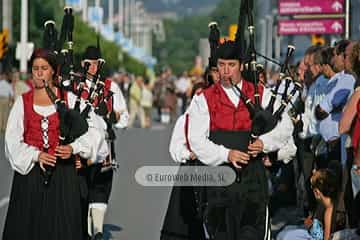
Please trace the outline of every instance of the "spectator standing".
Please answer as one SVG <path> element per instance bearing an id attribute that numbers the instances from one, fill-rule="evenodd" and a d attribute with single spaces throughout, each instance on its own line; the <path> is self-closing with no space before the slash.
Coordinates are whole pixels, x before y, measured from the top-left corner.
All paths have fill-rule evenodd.
<path id="1" fill-rule="evenodd" d="M 151 127 L 151 114 L 153 101 L 153 97 L 151 89 L 150 81 L 147 77 L 144 81 L 144 85 L 142 89 L 141 103 L 141 111 L 144 113 L 140 114 L 144 116 L 144 126 L 142 127 L 149 128 Z"/>
<path id="2" fill-rule="evenodd" d="M 129 127 L 132 127 L 135 121 L 136 117 L 139 117 L 141 127 L 145 127 L 145 121 L 144 117 L 143 112 L 141 109 L 141 104 L 142 92 L 144 81 L 142 76 L 138 76 L 135 81 L 132 85 L 130 89 L 129 108 L 130 110 Z"/>

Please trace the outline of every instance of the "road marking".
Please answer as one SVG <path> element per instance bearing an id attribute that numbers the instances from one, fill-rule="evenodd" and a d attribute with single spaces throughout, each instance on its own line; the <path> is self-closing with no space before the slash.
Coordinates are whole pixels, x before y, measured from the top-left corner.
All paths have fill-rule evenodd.
<path id="1" fill-rule="evenodd" d="M 2 198 L 0 201 L 0 209 L 5 206 L 9 203 L 9 197 L 4 197 L 6 198 Z"/>

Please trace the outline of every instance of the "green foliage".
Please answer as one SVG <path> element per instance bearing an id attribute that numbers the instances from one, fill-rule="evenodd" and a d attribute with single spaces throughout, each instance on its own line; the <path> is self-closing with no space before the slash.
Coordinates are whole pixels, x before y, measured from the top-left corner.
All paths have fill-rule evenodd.
<path id="1" fill-rule="evenodd" d="M 208 24 L 211 21 L 217 21 L 221 30 L 223 36 L 228 36 L 228 26 L 237 22 L 239 12 L 240 0 L 222 0 L 209 16 L 197 16 L 187 17 L 180 20 L 179 21 L 167 20 L 164 23 L 166 38 L 166 42 L 162 43 L 155 43 L 154 50 L 160 66 L 168 66 L 172 67 L 173 71 L 178 74 L 185 70 L 189 70 L 192 68 L 194 59 L 198 52 L 198 43 L 200 38 L 207 38 L 209 33 Z"/>
<path id="2" fill-rule="evenodd" d="M 43 45 L 42 40 L 44 27 L 43 26 L 44 22 L 48 20 L 55 20 L 59 36 L 64 13 L 62 9 L 63 9 L 58 0 L 32 0 L 29 3 L 29 41 L 34 43 L 36 47 L 40 47 Z M 139 74 L 145 72 L 145 66 L 136 60 L 123 53 L 120 47 L 114 43 L 101 38 L 100 39 L 102 55 L 106 62 L 104 66 L 104 73 L 107 74 L 117 70 L 122 67 L 129 71 Z M 96 37 L 97 35 L 94 29 L 89 26 L 81 20 L 80 16 L 76 15 L 75 20 L 73 39 L 74 43 L 74 52 L 75 64 L 79 69 L 82 54 L 87 46 L 97 44 Z M 13 0 L 13 15 L 14 19 L 18 19 L 17 21 L 13 21 L 14 43 L 20 41 L 20 22 L 21 0 Z M 123 60 L 118 55 L 124 55 Z M 13 49 L 15 46 L 13 43 Z"/>

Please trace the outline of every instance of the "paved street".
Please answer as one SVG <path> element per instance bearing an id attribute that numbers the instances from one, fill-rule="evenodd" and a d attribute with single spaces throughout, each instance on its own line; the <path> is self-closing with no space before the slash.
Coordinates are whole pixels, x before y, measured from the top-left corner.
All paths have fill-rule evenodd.
<path id="1" fill-rule="evenodd" d="M 170 187 L 145 187 L 138 184 L 135 180 L 134 176 L 137 169 L 143 166 L 172 165 L 177 165 L 170 160 L 170 156 L 168 152 L 168 145 L 171 133 L 172 126 L 156 125 L 151 129 L 139 129 L 117 130 L 118 139 L 116 143 L 117 157 L 120 161 L 120 168 L 115 175 L 109 209 L 105 221 L 105 227 L 104 231 L 106 240 L 114 239 L 119 240 L 158 240 L 160 236 L 160 230 L 165 213 L 170 192 Z M 0 165 L 0 228 L 2 231 L 6 213 L 12 177 L 12 171 L 8 162 L 4 155 L 4 145 L 3 134 L 0 137 L 0 154 L 1 158 Z M 279 230 L 286 222 L 294 221 L 294 208 L 283 210 L 273 221 L 273 230 Z"/>
<path id="2" fill-rule="evenodd" d="M 109 210 L 105 222 L 105 231 L 106 239 L 139 240 L 154 240 L 159 239 L 161 225 L 166 209 L 170 188 L 166 187 L 143 187 L 136 183 L 134 176 L 137 169 L 145 165 L 166 165 L 173 164 L 170 160 L 170 156 L 167 150 L 172 126 L 166 127 L 158 125 L 151 130 L 147 129 L 131 129 L 124 131 L 118 131 L 117 152 L 118 159 L 120 160 L 120 168 L 115 176 Z M 2 231 L 8 203 L 8 199 L 12 177 L 12 171 L 8 162 L 4 155 L 4 146 L 3 135 L 0 136 L 0 154 L 1 158 L 0 165 L 0 229 Z"/>

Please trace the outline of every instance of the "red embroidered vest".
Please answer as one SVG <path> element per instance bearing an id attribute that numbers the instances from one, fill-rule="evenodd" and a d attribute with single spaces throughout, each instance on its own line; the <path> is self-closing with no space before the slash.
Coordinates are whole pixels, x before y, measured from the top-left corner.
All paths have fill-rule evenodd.
<path id="1" fill-rule="evenodd" d="M 43 135 L 41 127 L 41 121 L 43 117 L 34 111 L 33 104 L 33 91 L 30 91 L 22 95 L 24 108 L 24 142 L 28 144 L 37 148 L 42 151 L 44 150 L 43 145 Z M 57 111 L 47 117 L 49 122 L 48 127 L 48 132 L 49 146 L 48 153 L 54 154 L 55 147 L 59 144 L 59 117 Z"/>
<path id="2" fill-rule="evenodd" d="M 250 118 L 250 114 L 244 102 L 240 98 L 237 108 L 234 105 L 226 94 L 220 83 L 216 83 L 207 89 L 203 92 L 206 99 L 209 111 L 210 117 L 210 131 L 220 130 L 223 131 L 247 131 L 251 130 L 251 126 L 252 122 Z M 254 102 L 254 85 L 248 81 L 242 80 L 242 92 Z M 261 96 L 262 98 L 263 89 L 259 87 L 260 101 L 261 103 Z"/>

